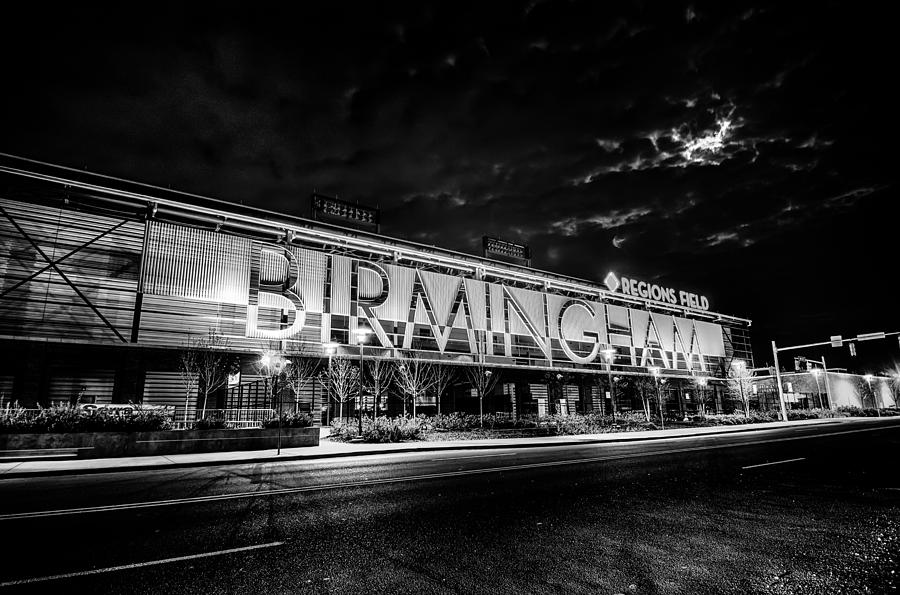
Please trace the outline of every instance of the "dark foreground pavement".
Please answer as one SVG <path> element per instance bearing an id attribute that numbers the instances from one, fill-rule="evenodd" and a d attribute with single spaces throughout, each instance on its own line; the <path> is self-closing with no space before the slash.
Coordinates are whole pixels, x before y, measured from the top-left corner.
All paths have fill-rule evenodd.
<path id="1" fill-rule="evenodd" d="M 897 590 L 900 539 L 900 420 L 884 419 L 644 442 L 585 444 L 476 451 L 456 450 L 299 461 L 0 480 L 0 592 L 219 593 L 560 593 L 889 593 Z"/>

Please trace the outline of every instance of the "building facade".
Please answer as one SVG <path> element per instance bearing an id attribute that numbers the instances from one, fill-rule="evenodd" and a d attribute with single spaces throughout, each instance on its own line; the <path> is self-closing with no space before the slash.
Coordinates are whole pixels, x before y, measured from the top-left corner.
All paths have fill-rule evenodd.
<path id="1" fill-rule="evenodd" d="M 329 357 L 393 361 L 415 358 L 463 370 L 477 365 L 502 375 L 486 404 L 486 410 L 518 414 L 607 410 L 616 380 L 649 374 L 672 381 L 665 391 L 699 378 L 722 378 L 734 358 L 751 363 L 748 320 L 711 311 L 706 297 L 610 274 L 601 284 L 342 227 L 33 162 L 23 164 L 7 160 L 0 165 L 0 340 L 3 352 L 0 389 L 4 402 L 47 405 L 85 397 L 99 403 L 142 402 L 194 409 L 199 397 L 180 382 L 180 354 L 198 338 L 216 336 L 216 348 L 231 353 L 238 362 L 227 387 L 214 393 L 215 408 L 236 409 L 278 406 L 269 375 L 259 368 L 260 354 L 273 352 L 328 361 Z M 421 411 L 472 411 L 472 387 L 460 376 L 444 395 L 422 395 Z M 280 400 L 284 407 L 318 413 L 334 405 L 318 382 Z M 388 400 L 379 406 L 393 413 L 399 405 Z M 360 328 L 370 331 L 362 344 L 357 342 Z"/>

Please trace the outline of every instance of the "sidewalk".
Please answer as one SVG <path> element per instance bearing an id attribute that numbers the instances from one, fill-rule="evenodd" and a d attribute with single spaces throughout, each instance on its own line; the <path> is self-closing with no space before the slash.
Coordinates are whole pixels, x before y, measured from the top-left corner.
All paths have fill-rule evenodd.
<path id="1" fill-rule="evenodd" d="M 319 446 L 282 449 L 279 456 L 274 450 L 201 453 L 177 455 L 53 461 L 42 460 L 0 463 L 0 480 L 18 478 L 112 472 L 119 472 L 236 464 L 278 462 L 426 451 L 526 448 L 603 443 L 612 443 L 683 438 L 744 432 L 758 432 L 787 427 L 841 423 L 850 424 L 872 418 L 840 418 L 711 427 L 598 434 L 452 441 L 430 441 L 378 444 L 331 442 L 324 438 Z"/>

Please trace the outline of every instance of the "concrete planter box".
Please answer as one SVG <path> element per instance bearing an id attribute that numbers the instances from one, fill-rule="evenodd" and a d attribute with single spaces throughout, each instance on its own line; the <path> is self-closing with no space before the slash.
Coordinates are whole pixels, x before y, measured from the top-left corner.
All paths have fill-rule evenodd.
<path id="1" fill-rule="evenodd" d="M 252 450 L 274 449 L 277 445 L 278 429 L 250 429 L 226 430 L 174 430 L 151 432 L 50 433 L 28 434 L 0 434 L 0 458 L 9 459 L 17 456 L 38 457 L 42 451 L 52 455 L 82 458 L 100 458 Z M 282 428 L 281 433 L 281 448 L 287 448 L 319 445 L 320 430 L 316 427 L 301 428 Z"/>

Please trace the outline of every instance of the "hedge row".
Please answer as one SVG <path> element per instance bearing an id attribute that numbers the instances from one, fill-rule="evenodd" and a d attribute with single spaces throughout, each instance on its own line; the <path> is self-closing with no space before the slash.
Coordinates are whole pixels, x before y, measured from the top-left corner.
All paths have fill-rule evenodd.
<path id="1" fill-rule="evenodd" d="M 457 413 L 446 415 L 388 418 L 380 417 L 374 421 L 368 417 L 363 418 L 361 435 L 358 420 L 347 421 L 339 419 L 331 421 L 331 440 L 347 441 L 361 438 L 364 442 L 396 442 L 449 435 L 459 439 L 488 437 L 500 435 L 506 430 L 539 431 L 545 435 L 570 435 L 636 431 L 657 429 L 657 424 L 647 421 L 642 413 L 630 412 L 614 416 L 595 413 L 569 415 L 527 416 L 516 418 L 501 414 L 474 415 Z M 742 414 L 726 414 L 697 416 L 681 420 L 669 420 L 679 427 L 692 426 L 700 427 L 765 423 L 780 420 L 780 411 L 751 411 L 749 417 Z M 854 407 L 842 407 L 836 410 L 824 409 L 788 410 L 788 420 L 852 417 L 873 417 L 879 415 L 875 409 L 862 409 Z M 881 410 L 881 416 L 900 415 L 898 410 Z"/>

